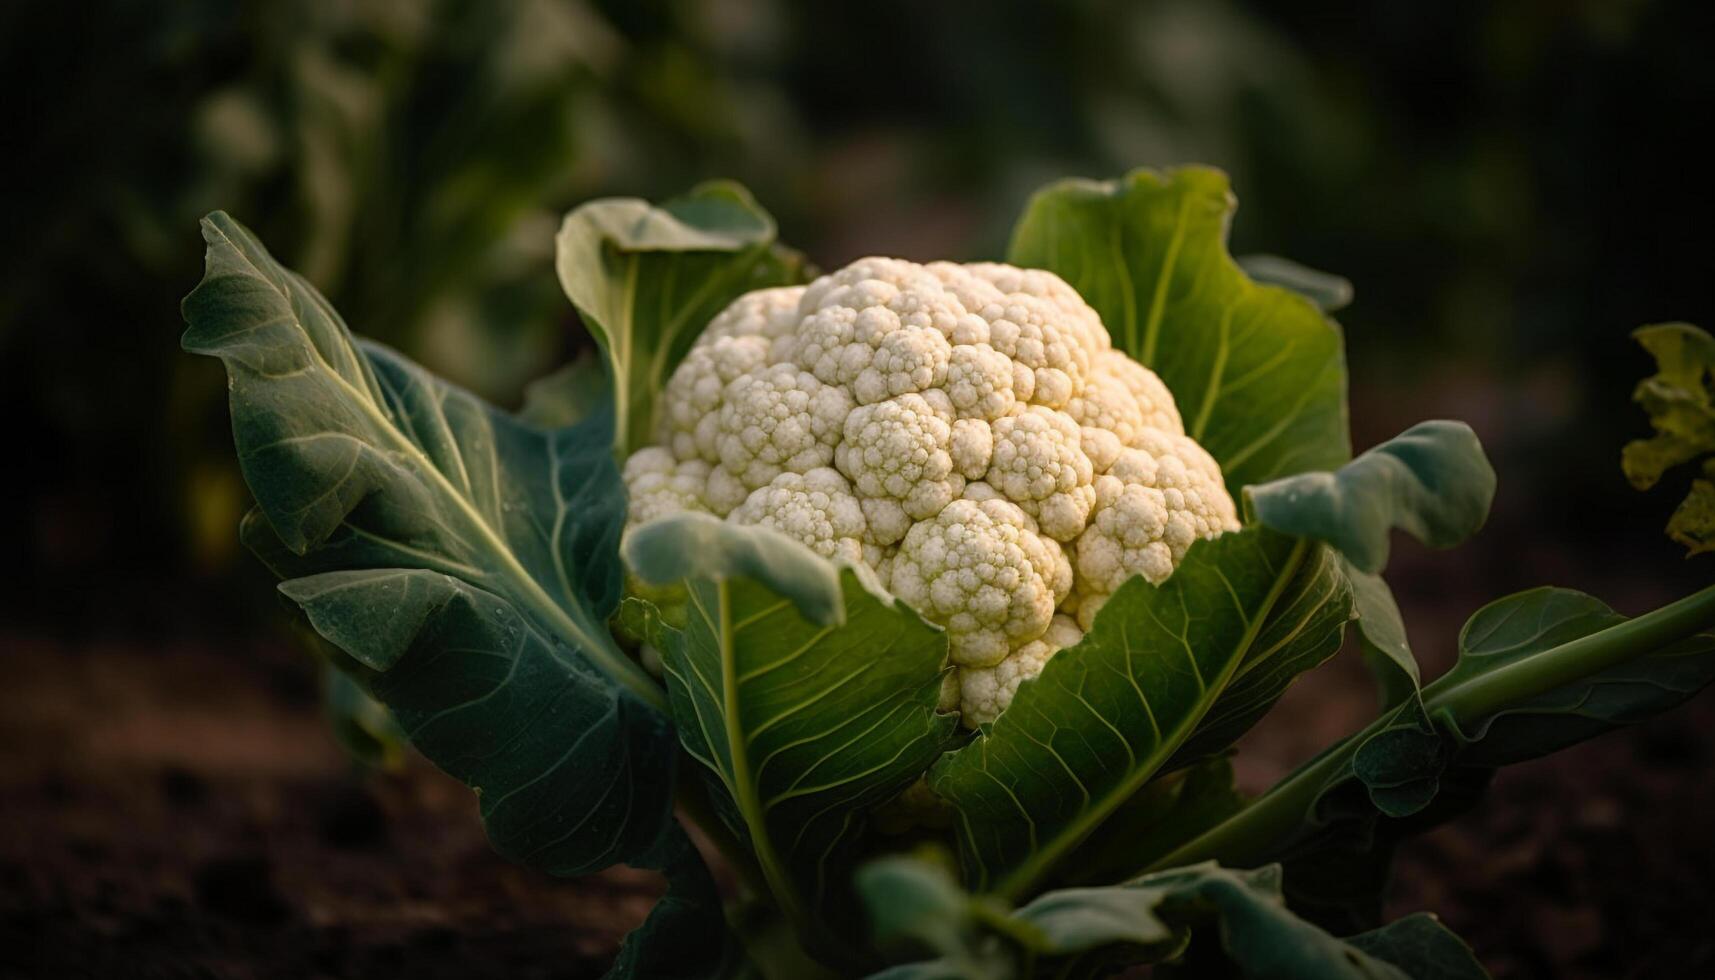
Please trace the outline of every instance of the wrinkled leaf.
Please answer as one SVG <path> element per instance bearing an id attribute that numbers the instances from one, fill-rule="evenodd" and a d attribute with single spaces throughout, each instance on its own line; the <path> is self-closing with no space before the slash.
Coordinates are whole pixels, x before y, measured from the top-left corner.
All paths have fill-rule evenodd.
<path id="1" fill-rule="evenodd" d="M 489 838 L 500 853 L 556 874 L 578 874 L 622 862 L 654 862 L 666 838 L 678 833 L 670 815 L 677 753 L 659 687 L 615 647 L 604 626 L 619 597 L 618 536 L 624 520 L 623 490 L 610 452 L 611 426 L 606 411 L 576 427 L 549 431 L 521 422 L 434 378 L 387 349 L 355 342 L 336 313 L 303 279 L 276 264 L 252 235 L 218 212 L 202 225 L 208 248 L 206 278 L 185 300 L 185 349 L 221 358 L 228 370 L 233 432 L 243 473 L 258 504 L 242 528 L 247 542 L 284 579 L 280 590 L 301 607 L 314 629 L 366 670 L 367 685 L 425 757 L 476 790 Z"/>
<path id="2" fill-rule="evenodd" d="M 1629 480 L 1641 491 L 1653 487 L 1667 470 L 1715 450 L 1715 398 L 1710 390 L 1715 369 L 1715 337 L 1690 324 L 1670 323 L 1638 328 L 1632 337 L 1656 359 L 1657 373 L 1639 382 L 1632 397 L 1646 411 L 1656 435 L 1628 443 L 1622 451 L 1622 467 Z"/>
<path id="3" fill-rule="evenodd" d="M 775 244 L 775 222 L 739 184 L 719 181 L 702 184 L 686 195 L 656 206 L 635 198 L 604 199 L 585 204 L 567 215 L 556 239 L 556 269 L 562 286 L 607 357 L 617 415 L 614 437 L 615 449 L 624 455 L 651 441 L 657 394 L 707 322 L 738 296 L 754 289 L 798 283 L 803 277 L 802 259 Z"/>
<path id="4" fill-rule="evenodd" d="M 1068 180 L 1049 185 L 1034 196 L 1014 230 L 1007 260 L 1016 265 L 1049 269 L 1064 278 L 1097 310 L 1117 346 L 1160 375 L 1174 395 L 1188 431 L 1219 463 L 1235 496 L 1243 486 L 1309 470 L 1334 468 L 1349 459 L 1344 355 L 1339 327 L 1294 291 L 1254 283 L 1228 254 L 1225 238 L 1235 205 L 1225 175 L 1209 168 L 1188 167 L 1163 174 L 1141 169 L 1115 181 Z"/>
<path id="5" fill-rule="evenodd" d="M 1715 451 L 1715 337 L 1690 324 L 1674 323 L 1642 327 L 1632 335 L 1655 359 L 1658 373 L 1640 382 L 1632 397 L 1648 413 L 1655 435 L 1628 443 L 1622 451 L 1622 469 L 1635 487 L 1643 491 L 1653 487 L 1668 470 Z M 1715 550 L 1715 458 L 1703 463 L 1702 478 L 1693 480 L 1687 496 L 1672 515 L 1666 529 L 1670 537 L 1695 555 Z"/>
<path id="6" fill-rule="evenodd" d="M 1690 491 L 1671 516 L 1666 530 L 1671 539 L 1685 546 L 1689 557 L 1715 550 L 1715 460 L 1707 460 L 1703 466 L 1704 478 L 1693 480 Z"/>
<path id="7" fill-rule="evenodd" d="M 1010 706 L 987 731 L 937 764 L 929 777 L 934 790 L 957 806 L 961 863 L 971 887 L 1008 896 L 1023 895 L 1052 872 L 1057 864 L 1152 778 L 1195 731 L 1254 648 L 1273 611 L 1281 605 L 1316 549 L 1312 544 L 1258 528 L 1195 543 L 1174 575 L 1158 587 L 1134 577 L 1113 595 L 1082 642 L 1055 655 L 1038 678 L 1022 684 Z"/>
<path id="8" fill-rule="evenodd" d="M 1445 548 L 1458 544 L 1477 531 L 1485 521 L 1495 492 L 1496 477 L 1473 431 L 1461 422 L 1438 420 L 1419 423 L 1334 471 L 1304 473 L 1244 489 L 1247 510 L 1262 524 L 1288 534 L 1306 536 L 1331 544 L 1358 570 L 1375 575 L 1386 566 L 1391 529 L 1400 528 L 1430 547 Z"/>
<path id="9" fill-rule="evenodd" d="M 730 525 L 707 515 L 685 513 L 635 529 L 626 543 L 627 563 L 640 578 L 659 585 L 686 579 L 690 613 L 684 630 L 661 626 L 669 689 L 684 748 L 706 768 L 723 793 L 736 835 L 749 841 L 775 898 L 799 928 L 825 929 L 829 908 L 837 907 L 849 882 L 850 847 L 863 830 L 861 814 L 900 792 L 943 752 L 957 720 L 936 711 L 947 655 L 946 636 L 849 566 L 837 567 L 777 531 Z"/>

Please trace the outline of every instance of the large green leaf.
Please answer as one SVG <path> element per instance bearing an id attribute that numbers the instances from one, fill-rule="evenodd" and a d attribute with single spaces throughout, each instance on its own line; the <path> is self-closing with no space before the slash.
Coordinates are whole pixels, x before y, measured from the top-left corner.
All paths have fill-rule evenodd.
<path id="1" fill-rule="evenodd" d="M 1622 453 L 1622 467 L 1629 480 L 1641 491 L 1655 485 L 1667 470 L 1715 451 L 1715 337 L 1690 324 L 1674 323 L 1641 327 L 1632 335 L 1656 360 L 1658 372 L 1640 382 L 1632 397 L 1648 413 L 1655 435 L 1627 443 Z M 1694 480 L 1689 494 L 1674 514 L 1667 528 L 1670 537 L 1686 546 L 1692 555 L 1715 550 L 1715 458 L 1704 462 L 1703 478 Z"/>
<path id="2" fill-rule="evenodd" d="M 800 282 L 804 272 L 801 258 L 775 244 L 775 223 L 744 188 L 734 183 L 718 181 L 702 184 L 688 194 L 656 206 L 635 198 L 603 199 L 583 205 L 566 216 L 556 240 L 556 268 L 562 286 L 608 358 L 616 409 L 615 448 L 626 454 L 651 441 L 657 394 L 707 322 L 739 295 L 755 289 Z"/>
<path id="3" fill-rule="evenodd" d="M 1098 977 L 1128 966 L 1153 965 L 1166 976 L 1232 975 L 1273 980 L 1404 980 L 1408 977 L 1471 980 L 1487 976 L 1466 945 L 1429 916 L 1414 916 L 1348 940 L 1340 940 L 1294 915 L 1283 902 L 1279 866 L 1239 872 L 1208 863 L 1155 874 L 1117 885 L 1052 891 L 1011 912 L 990 898 L 962 894 L 946 871 L 920 858 L 897 856 L 876 861 L 859 872 L 859 884 L 884 947 L 897 948 L 904 939 L 935 958 L 892 968 L 870 979 L 981 977 L 990 980 L 1037 977 Z"/>
<path id="4" fill-rule="evenodd" d="M 1082 642 L 1055 655 L 1039 677 L 1022 685 L 1010 706 L 987 731 L 937 764 L 931 775 L 932 788 L 957 806 L 961 860 L 971 886 L 1013 898 L 1026 893 L 1052 873 L 1057 863 L 1144 786 L 1195 731 L 1264 634 L 1271 615 L 1290 595 L 1318 546 L 1263 529 L 1253 529 L 1194 544 L 1175 574 L 1159 587 L 1135 577 L 1115 592 Z"/>
<path id="5" fill-rule="evenodd" d="M 1435 420 L 1419 423 L 1332 472 L 1307 472 L 1244 489 L 1246 509 L 1258 522 L 1285 533 L 1315 538 L 1335 546 L 1358 570 L 1375 575 L 1387 565 L 1390 530 L 1400 528 L 1430 547 L 1445 548 L 1458 544 L 1480 529 L 1488 514 L 1496 487 L 1496 477 L 1473 431 L 1462 422 Z"/>
<path id="6" fill-rule="evenodd" d="M 946 747 L 957 719 L 935 711 L 948 656 L 945 635 L 901 603 L 878 591 L 858 569 L 836 566 L 773 530 L 734 526 L 702 514 L 668 517 L 633 531 L 626 544 L 627 562 L 643 580 L 659 583 L 687 581 L 690 615 L 683 631 L 660 626 L 670 695 L 685 749 L 703 764 L 718 785 L 735 833 L 749 841 L 770 889 L 793 922 L 813 935 L 833 931 L 826 912 L 844 900 L 852 848 L 869 809 L 895 795 L 921 774 Z"/>
<path id="7" fill-rule="evenodd" d="M 355 342 L 336 313 L 301 278 L 276 264 L 252 235 L 218 212 L 202 225 L 208 248 L 206 278 L 185 300 L 187 350 L 219 357 L 228 370 L 233 432 L 243 472 L 258 505 L 244 528 L 247 541 L 286 581 L 280 588 L 302 608 L 317 631 L 362 666 L 369 688 L 428 758 L 477 790 L 489 835 L 500 852 L 557 873 L 572 874 L 647 857 L 670 830 L 675 747 L 659 687 L 615 647 L 603 624 L 620 597 L 617 539 L 624 520 L 623 491 L 609 450 L 611 425 L 604 414 L 577 427 L 551 431 L 524 424 L 439 381 L 387 349 Z"/>
<path id="8" fill-rule="evenodd" d="M 1715 635 L 1703 631 L 1715 625 L 1715 587 L 1630 621 L 1589 596 L 1568 590 L 1543 588 L 1504 598 L 1475 613 L 1462 634 L 1460 660 L 1454 669 L 1353 736 L 1325 751 L 1246 807 L 1160 858 L 1157 866 L 1210 859 L 1241 865 L 1271 860 L 1285 861 L 1294 902 L 1323 921 L 1355 926 L 1374 921 L 1391 851 L 1400 837 L 1427 829 L 1469 807 L 1497 766 L 1533 758 L 1670 709 L 1715 680 Z"/>
<path id="9" fill-rule="evenodd" d="M 1216 458 L 1234 495 L 1245 485 L 1310 470 L 1334 468 L 1349 459 L 1344 354 L 1339 327 L 1306 298 L 1286 289 L 1254 283 L 1228 254 L 1226 240 L 1234 203 L 1225 174 L 1208 168 L 1188 167 L 1163 174 L 1140 169 L 1117 181 L 1066 180 L 1037 192 L 1015 228 L 1008 256 L 1015 265 L 1051 269 L 1069 282 L 1099 313 L 1118 347 L 1157 372 L 1173 393 L 1190 434 Z"/>

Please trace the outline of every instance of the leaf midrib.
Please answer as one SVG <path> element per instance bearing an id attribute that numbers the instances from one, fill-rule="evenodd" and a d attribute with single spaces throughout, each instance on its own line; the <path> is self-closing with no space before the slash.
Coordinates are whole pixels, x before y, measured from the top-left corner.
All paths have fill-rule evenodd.
<path id="1" fill-rule="evenodd" d="M 1194 730 L 1224 690 L 1249 647 L 1259 634 L 1270 612 L 1297 573 L 1309 545 L 1305 539 L 1298 539 L 1265 597 L 1215 683 L 1206 685 L 1200 705 L 1160 740 L 1147 765 L 1134 766 L 1132 774 L 1102 796 L 1098 804 L 1084 809 L 1080 815 L 1046 843 L 1036 842 L 1027 861 L 1017 867 L 1002 880 L 994 892 L 1007 900 L 1015 900 L 1029 892 L 1061 857 L 1079 844 L 1121 805 L 1137 792 Z"/>
<path id="2" fill-rule="evenodd" d="M 602 643 L 550 598 L 496 533 L 413 442 L 403 437 L 391 420 L 380 412 L 374 396 L 360 391 L 328 362 L 314 342 L 305 345 L 331 378 L 353 398 L 383 435 L 397 445 L 397 450 L 412 458 L 459 510 L 500 559 L 501 569 L 522 591 L 531 608 L 573 641 L 612 677 L 657 710 L 666 711 L 665 699 L 657 687 L 634 667 Z M 287 303 L 294 324 L 308 337 L 289 295 L 269 278 L 223 230 L 215 226 L 222 238 L 262 282 L 266 283 Z M 352 354 L 362 364 L 366 359 L 355 349 Z"/>

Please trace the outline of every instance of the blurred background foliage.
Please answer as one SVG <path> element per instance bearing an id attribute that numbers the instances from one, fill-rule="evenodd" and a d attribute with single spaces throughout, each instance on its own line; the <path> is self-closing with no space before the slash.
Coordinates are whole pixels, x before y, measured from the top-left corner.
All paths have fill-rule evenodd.
<path id="1" fill-rule="evenodd" d="M 1049 179 L 1198 161 L 1229 169 L 1241 201 L 1234 251 L 1279 253 L 1350 277 L 1358 298 L 1347 311 L 1356 441 L 1365 446 L 1428 414 L 1467 418 L 1486 440 L 1503 478 L 1494 526 L 1457 564 L 1403 570 L 1402 594 L 1430 603 L 1448 569 L 1490 594 L 1547 580 L 1600 590 L 1626 609 L 1692 578 L 1658 530 L 1683 486 L 1635 499 L 1617 470 L 1618 446 L 1646 426 L 1625 399 L 1649 363 L 1626 337 L 1635 324 L 1672 318 L 1715 325 L 1715 201 L 1694 149 L 1711 135 L 1715 6 L 1704 0 L 1295 4 L 1227 0 L 790 3 L 784 0 L 328 0 L 275 2 L 102 0 L 83 4 L 17 3 L 0 8 L 0 69 L 9 103 L 7 220 L 0 224 L 0 387 L 16 448 L 7 529 L 18 580 L 4 593 L 7 622 L 26 629 L 204 631 L 254 626 L 265 575 L 237 554 L 234 526 L 246 502 L 231 457 L 218 365 L 179 354 L 177 302 L 201 274 L 197 217 L 225 208 L 328 294 L 352 325 L 502 404 L 586 344 L 551 272 L 551 239 L 562 211 L 593 195 L 667 196 L 715 174 L 745 181 L 780 220 L 784 238 L 827 268 L 872 251 L 918 258 L 997 256 L 1028 192 Z"/>

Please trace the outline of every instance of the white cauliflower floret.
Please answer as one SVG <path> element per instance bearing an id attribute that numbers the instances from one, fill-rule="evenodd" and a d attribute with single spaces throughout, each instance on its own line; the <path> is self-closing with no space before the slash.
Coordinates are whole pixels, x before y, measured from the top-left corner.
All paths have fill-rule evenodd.
<path id="1" fill-rule="evenodd" d="M 951 352 L 950 335 L 965 310 L 934 278 L 914 263 L 874 258 L 858 261 L 808 287 L 800 307 L 803 318 L 797 330 L 794 358 L 799 366 L 827 384 L 847 386 L 860 405 L 904 394 L 924 391 L 944 384 Z"/>
<path id="2" fill-rule="evenodd" d="M 1080 625 L 1088 629 L 1107 597 L 1132 575 L 1139 574 L 1155 585 L 1167 579 L 1195 540 L 1239 529 L 1236 508 L 1223 485 L 1218 467 L 1203 449 L 1186 436 L 1145 429 L 1141 447 L 1124 450 L 1107 473 L 1095 481 L 1097 501 L 1088 526 L 1076 543 L 1077 612 Z"/>
<path id="3" fill-rule="evenodd" d="M 776 363 L 790 359 L 791 348 L 800 319 L 798 309 L 806 287 L 794 286 L 757 290 L 741 295 L 711 321 L 697 339 L 696 346 L 711 344 L 726 337 L 758 337 L 766 341 L 770 347 L 767 363 Z"/>
<path id="4" fill-rule="evenodd" d="M 706 512 L 705 491 L 711 467 L 701 460 L 677 461 L 671 452 L 659 447 L 646 447 L 633 454 L 626 462 L 622 475 L 628 494 L 627 525 L 635 525 L 683 511 Z"/>
<path id="5" fill-rule="evenodd" d="M 862 563 L 865 559 L 865 548 L 862 542 L 866 529 L 866 522 L 858 501 L 844 477 L 837 471 L 824 467 L 802 474 L 789 472 L 780 474 L 767 486 L 754 491 L 727 518 L 734 523 L 768 527 L 793 537 L 824 557 Z"/>
<path id="6" fill-rule="evenodd" d="M 992 420 L 1011 413 L 1018 400 L 1016 391 L 1018 377 L 1013 360 L 986 343 L 960 344 L 952 348 L 946 373 L 945 390 L 960 418 Z M 1026 371 L 1024 377 L 1034 377 Z"/>
<path id="7" fill-rule="evenodd" d="M 1084 529 L 1095 495 L 1091 485 L 1094 467 L 1082 450 L 1080 428 L 1065 414 L 1037 405 L 1020 414 L 1001 419 L 993 424 L 994 450 L 986 480 L 1040 522 L 1043 532 L 1059 540 L 1072 540 Z"/>
<path id="8" fill-rule="evenodd" d="M 1065 411 L 1082 426 L 1108 430 L 1117 435 L 1124 445 L 1133 446 L 1143 430 L 1152 429 L 1183 435 L 1183 424 L 1171 394 L 1155 373 L 1121 353 L 1110 350 L 1098 355 L 1081 394 L 1069 403 Z"/>
<path id="9" fill-rule="evenodd" d="M 1028 518 L 1016 505 L 1003 500 L 957 500 L 946 506 L 937 516 L 912 526 L 891 566 L 890 587 L 897 596 L 948 630 L 953 662 L 976 667 L 1000 662 L 1013 647 L 1042 635 L 1058 602 L 1053 586 L 1059 574 L 1055 553 L 1042 537 L 1027 528 Z"/>
<path id="10" fill-rule="evenodd" d="M 741 376 L 764 368 L 769 362 L 769 343 L 760 336 L 729 336 L 695 345 L 676 369 L 662 392 L 656 432 L 656 440 L 669 446 L 679 459 L 701 458 L 711 463 L 720 462 L 717 445 L 720 410 L 726 385 Z"/>
<path id="11" fill-rule="evenodd" d="M 893 512 L 896 508 L 913 521 L 932 517 L 961 492 L 966 478 L 955 470 L 951 452 L 953 431 L 950 422 L 950 408 L 941 392 L 931 391 L 934 401 L 914 393 L 857 408 L 846 418 L 843 441 L 834 455 L 839 469 L 850 477 L 869 509 L 877 513 L 884 530 L 875 539 L 882 545 L 899 540 L 891 534 L 905 524 Z"/>
<path id="12" fill-rule="evenodd" d="M 966 667 L 959 671 L 960 684 L 959 703 L 963 724 L 972 728 L 995 721 L 1010 704 L 1021 684 L 1040 675 L 1050 658 L 1060 650 L 1073 646 L 1082 640 L 1084 633 L 1069 616 L 1055 615 L 1043 635 L 1014 651 L 998 664 L 986 667 Z"/>
<path id="13" fill-rule="evenodd" d="M 829 463 L 852 405 L 849 395 L 839 387 L 826 385 L 789 364 L 778 364 L 759 372 L 740 376 L 727 386 L 719 418 L 717 444 L 720 465 L 751 490 L 766 485 L 776 476 L 787 470 L 801 473 Z"/>
<path id="14" fill-rule="evenodd" d="M 873 568 L 880 583 L 947 631 L 953 664 L 941 693 L 944 710 L 962 710 L 968 726 L 991 722 L 1056 650 L 1075 643 L 1119 584 L 1135 574 L 1157 583 L 1170 576 L 1193 542 L 1239 527 L 1216 462 L 1187 436 L 1171 393 L 1154 373 L 1113 348 L 1097 314 L 1068 284 L 1052 273 L 991 263 L 964 265 L 867 257 L 802 287 L 762 290 L 739 297 L 709 323 L 662 391 L 653 446 L 635 452 L 625 466 L 630 525 L 683 510 L 706 510 L 735 523 L 774 527 L 823 555 Z"/>

